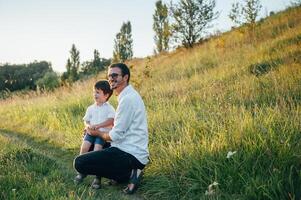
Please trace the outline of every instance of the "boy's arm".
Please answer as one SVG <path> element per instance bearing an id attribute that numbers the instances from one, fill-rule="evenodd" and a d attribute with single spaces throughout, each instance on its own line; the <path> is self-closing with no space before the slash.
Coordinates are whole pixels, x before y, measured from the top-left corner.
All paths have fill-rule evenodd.
<path id="1" fill-rule="evenodd" d="M 114 122 L 114 118 L 108 118 L 107 120 L 101 123 L 94 125 L 94 126 L 96 130 L 100 128 L 113 126 Z"/>

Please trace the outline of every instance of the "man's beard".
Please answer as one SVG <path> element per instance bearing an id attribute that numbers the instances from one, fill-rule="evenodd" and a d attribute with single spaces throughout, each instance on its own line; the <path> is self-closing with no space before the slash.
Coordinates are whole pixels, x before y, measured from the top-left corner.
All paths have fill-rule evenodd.
<path id="1" fill-rule="evenodd" d="M 111 85 L 110 83 L 110 88 L 113 90 L 117 88 L 119 84 L 117 81 L 113 81 Z"/>

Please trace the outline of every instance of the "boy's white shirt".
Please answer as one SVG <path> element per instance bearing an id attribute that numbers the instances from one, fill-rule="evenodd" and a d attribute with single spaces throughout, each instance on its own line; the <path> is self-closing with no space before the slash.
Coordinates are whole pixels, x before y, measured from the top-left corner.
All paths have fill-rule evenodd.
<path id="1" fill-rule="evenodd" d="M 109 133 L 112 140 L 111 145 L 112 147 L 116 147 L 134 156 L 144 165 L 148 163 L 149 152 L 148 149 L 148 133 L 146 112 L 144 104 L 142 98 L 132 86 L 128 84 L 128 86 L 124 88 L 118 97 L 118 105 L 114 121 L 114 125 L 112 129 Z"/>
<path id="2" fill-rule="evenodd" d="M 101 105 L 99 105 L 99 106 L 95 103 L 89 106 L 86 111 L 85 115 L 83 118 L 84 121 L 90 123 L 90 125 L 95 125 L 103 122 L 109 119 L 110 118 L 114 118 L 115 114 L 115 110 L 113 106 L 108 102 L 106 102 Z M 112 129 L 108 128 L 101 128 L 98 130 L 102 131 L 107 132 Z"/>

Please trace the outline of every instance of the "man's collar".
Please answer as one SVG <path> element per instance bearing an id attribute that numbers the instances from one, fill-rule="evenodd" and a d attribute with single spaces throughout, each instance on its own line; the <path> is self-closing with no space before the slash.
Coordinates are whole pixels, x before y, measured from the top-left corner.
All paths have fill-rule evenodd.
<path id="1" fill-rule="evenodd" d="M 118 100 L 119 100 L 129 92 L 132 88 L 132 87 L 129 83 L 121 92 L 118 96 Z"/>

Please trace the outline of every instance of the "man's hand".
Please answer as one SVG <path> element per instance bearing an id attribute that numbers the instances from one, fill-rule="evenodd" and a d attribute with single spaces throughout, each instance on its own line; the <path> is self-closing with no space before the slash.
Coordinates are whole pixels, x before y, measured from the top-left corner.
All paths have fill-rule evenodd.
<path id="1" fill-rule="evenodd" d="M 89 128 L 87 131 L 87 135 L 88 134 L 92 136 L 100 137 L 101 138 L 105 141 L 112 141 L 110 135 L 109 137 L 109 133 L 100 131 L 98 130 L 93 130 Z"/>
<path id="2" fill-rule="evenodd" d="M 95 128 L 88 128 L 87 133 L 92 136 L 101 137 L 100 131 L 98 130 L 93 129 Z"/>

